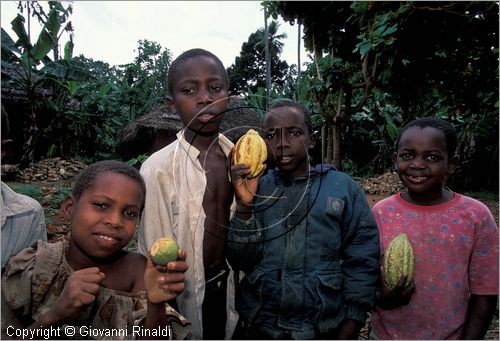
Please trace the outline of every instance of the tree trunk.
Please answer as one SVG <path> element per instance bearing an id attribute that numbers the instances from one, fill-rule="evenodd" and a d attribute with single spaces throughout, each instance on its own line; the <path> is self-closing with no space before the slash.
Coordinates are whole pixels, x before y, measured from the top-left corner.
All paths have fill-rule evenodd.
<path id="1" fill-rule="evenodd" d="M 333 148 L 332 150 L 333 144 L 332 146 L 333 131 L 332 126 L 330 123 L 328 126 L 327 133 L 328 135 L 326 143 L 327 142 L 326 162 L 327 163 L 331 164 L 332 162 Z"/>
<path id="2" fill-rule="evenodd" d="M 322 162 L 326 162 L 326 150 L 327 138 L 326 134 L 327 128 L 324 124 L 321 128 L 321 160 Z"/>
<path id="3" fill-rule="evenodd" d="M 265 49 L 266 71 L 266 102 L 265 100 L 266 106 L 266 110 L 269 105 L 269 101 L 271 89 L 271 59 L 269 45 L 269 34 L 267 22 L 267 11 L 265 7 L 264 8 L 264 19 L 265 29 L 264 33 L 265 45 Z"/>
<path id="4" fill-rule="evenodd" d="M 297 78 L 297 86 L 296 99 L 298 102 L 300 93 L 301 70 L 301 57 L 300 59 L 301 53 L 301 23 L 299 18 L 297 21 L 298 25 L 298 29 L 297 52 L 297 61 L 298 59 L 297 66 L 297 73 L 298 71 Z"/>
<path id="5" fill-rule="evenodd" d="M 322 48 L 315 42 L 315 38 L 314 31 L 312 36 L 313 42 L 314 56 L 314 60 L 316 68 L 318 78 L 322 77 L 320 73 L 318 61 L 323 57 Z"/>
<path id="6" fill-rule="evenodd" d="M 38 137 L 38 130 L 36 117 L 36 113 L 34 107 L 33 102 L 30 101 L 26 106 L 25 112 L 26 114 L 24 122 L 24 135 L 23 154 L 21 158 L 21 166 L 26 167 L 30 164 L 35 161 L 36 148 Z"/>
<path id="7" fill-rule="evenodd" d="M 331 142 L 332 148 L 332 158 L 331 162 L 337 169 L 341 170 L 341 127 L 338 123 L 334 121 L 332 124 L 332 138 Z"/>

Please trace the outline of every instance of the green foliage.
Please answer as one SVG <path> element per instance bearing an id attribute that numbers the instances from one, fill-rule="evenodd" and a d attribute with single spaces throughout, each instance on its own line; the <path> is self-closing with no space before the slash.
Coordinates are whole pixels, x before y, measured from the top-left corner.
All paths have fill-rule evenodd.
<path id="1" fill-rule="evenodd" d="M 251 89 L 247 89 L 247 94 L 244 98 L 245 103 L 255 111 L 259 116 L 263 117 L 264 114 L 269 103 L 278 98 L 283 97 L 277 91 L 273 89 L 269 95 L 269 99 L 267 96 L 265 87 L 259 87 L 254 94 Z"/>
<path id="2" fill-rule="evenodd" d="M 52 136 L 63 135 L 65 141 L 72 141 L 70 154 L 88 159 L 92 161 L 107 158 L 119 158 L 117 151 L 117 138 L 123 129 L 128 123 L 149 112 L 164 101 L 167 93 L 166 78 L 171 57 L 168 50 L 163 51 L 158 43 L 140 39 L 137 56 L 135 62 L 117 67 L 111 67 L 106 63 L 86 58 L 82 56 L 77 58 L 94 77 L 94 81 L 81 83 L 72 88 L 71 96 L 79 105 L 75 108 L 67 108 L 58 115 L 51 126 L 53 130 Z M 86 141 L 96 141 L 90 144 Z"/>
<path id="3" fill-rule="evenodd" d="M 356 168 L 355 172 L 356 176 L 365 176 L 383 173 L 392 167 L 393 163 L 394 142 L 402 125 L 401 109 L 391 104 L 389 94 L 380 91 L 377 89 L 373 91 L 373 100 L 363 107 L 363 110 L 353 114 L 347 124 L 346 132 L 343 136 L 345 149 L 345 158 L 354 165 L 350 168 Z M 359 153 L 359 146 L 363 146 L 364 153 Z"/>
<path id="4" fill-rule="evenodd" d="M 57 52 L 59 37 L 63 31 L 72 32 L 72 26 L 68 19 L 72 10 L 70 5 L 65 8 L 61 2 L 50 1 L 42 4 L 50 8 L 46 15 L 42 6 L 34 1 L 20 3 L 19 10 L 29 10 L 27 15 L 18 14 L 12 22 L 12 26 L 18 37 L 16 42 L 2 29 L 2 86 L 23 90 L 29 100 L 23 123 L 25 133 L 24 140 L 17 143 L 24 143 L 23 162 L 27 164 L 45 156 L 55 156 L 84 158 L 90 161 L 106 158 L 118 158 L 116 151 L 117 138 L 126 124 L 148 112 L 163 102 L 167 94 L 166 76 L 171 59 L 168 49 L 163 50 L 156 42 L 145 40 L 138 41 L 138 53 L 133 63 L 115 67 L 102 62 L 82 57 L 72 57 L 73 42 L 70 34 L 70 39 L 64 48 L 64 59 L 59 59 Z M 26 20 L 30 20 L 32 16 L 36 17 L 42 25 L 42 30 L 34 46 L 29 40 L 30 34 L 25 30 Z M 55 60 L 51 60 L 47 54 L 53 50 Z M 44 92 L 51 95 L 39 99 L 39 94 Z"/>
<path id="5" fill-rule="evenodd" d="M 40 33 L 32 51 L 33 57 L 36 59 L 42 60 L 49 52 L 58 46 L 58 35 L 62 27 L 62 24 L 67 21 L 72 11 L 72 7 L 70 5 L 66 10 L 59 1 L 49 1 L 49 6 L 50 10 Z M 57 52 L 56 54 L 56 58 L 57 60 Z"/>
<path id="6" fill-rule="evenodd" d="M 146 154 L 141 154 L 134 158 L 129 159 L 127 162 L 129 164 L 137 168 L 141 168 L 140 167 L 145 160 L 150 156 Z"/>
<path id="7" fill-rule="evenodd" d="M 136 59 L 137 64 L 129 64 L 119 67 L 111 67 L 107 64 L 80 56 L 67 60 L 62 59 L 50 62 L 40 69 L 35 71 L 30 79 L 16 77 L 27 73 L 16 73 L 19 64 L 8 62 L 14 60 L 18 49 L 10 37 L 2 30 L 2 62 L 2 84 L 16 88 L 27 89 L 30 85 L 52 90 L 58 96 L 52 96 L 42 100 L 33 100 L 40 114 L 36 119 L 38 130 L 42 132 L 37 144 L 39 155 L 86 158 L 90 161 L 106 158 L 117 158 L 116 149 L 117 137 L 126 124 L 151 110 L 163 101 L 167 92 L 165 79 L 170 59 L 169 50 L 162 52 L 158 44 L 147 41 L 139 41 L 139 54 Z M 30 154 L 29 160 L 34 160 L 35 154 Z"/>
<path id="8" fill-rule="evenodd" d="M 304 104 L 313 114 L 315 128 L 337 124 L 341 133 L 342 167 L 357 175 L 382 172 L 391 167 L 393 143 L 399 129 L 412 119 L 425 116 L 440 117 L 453 123 L 459 131 L 459 153 L 461 164 L 454 178 L 454 188 L 489 188 L 498 186 L 498 2 L 342 2 L 332 1 L 310 2 L 275 1 L 262 3 L 275 20 L 279 15 L 286 21 L 303 24 L 304 45 L 313 56 L 301 76 L 300 90 L 296 81 L 297 69 L 280 60 L 283 36 L 274 21 L 269 25 L 272 61 L 272 84 L 271 99 L 282 97 L 293 98 Z M 17 37 L 13 39 L 2 29 L 2 87 L 9 87 L 26 94 L 28 104 L 23 110 L 24 146 L 23 156 L 27 162 L 43 156 L 79 157 L 91 161 L 103 158 L 119 158 L 116 147 L 117 138 L 125 125 L 162 103 L 167 93 L 166 76 L 170 62 L 170 52 L 153 41 L 138 40 L 137 56 L 131 64 L 113 66 L 81 56 L 73 57 L 72 27 L 70 22 L 71 6 L 63 2 L 41 3 L 50 10 L 44 11 L 38 2 L 32 1 L 19 4 L 20 14 L 10 22 Z M 232 95 L 243 94 L 249 107 L 266 108 L 264 44 L 264 32 L 261 27 L 243 43 L 240 54 L 228 70 Z M 27 25 L 33 17 L 43 26 L 42 33 L 31 42 Z M 64 59 L 58 57 L 58 40 L 65 31 L 71 38 L 64 48 Z M 138 166 L 144 159 L 141 155 L 129 161 Z"/>
<path id="9" fill-rule="evenodd" d="M 359 52 L 362 59 L 369 51 L 374 50 L 379 52 L 383 52 L 387 46 L 391 45 L 397 40 L 396 35 L 398 31 L 398 21 L 400 17 L 412 9 L 413 7 L 411 3 L 404 4 L 399 7 L 389 11 L 376 14 L 373 18 L 369 16 L 369 12 L 374 8 L 368 4 L 370 3 L 353 2 L 350 7 L 355 11 L 355 15 L 351 16 L 353 22 L 360 22 L 361 25 L 364 25 L 357 36 L 358 42 L 353 52 Z M 364 20 L 365 18 L 369 18 L 369 20 Z"/>
<path id="10" fill-rule="evenodd" d="M 19 2 L 19 10 L 26 9 L 29 14 L 25 17 L 19 13 L 11 22 L 12 28 L 18 37 L 15 43 L 2 27 L 2 87 L 10 87 L 22 91 L 25 95 L 27 104 L 21 113 L 23 117 L 24 135 L 23 148 L 21 162 L 27 164 L 35 160 L 39 148 L 40 124 L 44 119 L 39 117 L 39 112 L 43 104 L 37 97 L 45 90 L 50 90 L 55 95 L 64 90 L 64 83 L 69 80 L 86 80 L 86 75 L 73 69 L 71 60 L 58 60 L 58 39 L 64 31 L 72 32 L 71 21 L 64 25 L 72 11 L 71 4 L 65 9 L 61 2 L 51 1 L 47 2 L 49 9 L 47 16 L 37 1 L 31 2 Z M 31 17 L 35 17 L 42 23 L 42 28 L 34 46 L 30 40 Z M 48 55 L 50 51 L 54 51 L 54 61 Z"/>
<path id="11" fill-rule="evenodd" d="M 8 185 L 16 192 L 30 197 L 40 202 L 42 201 L 44 193 L 44 191 L 40 188 L 36 186 L 31 184 L 9 183 Z"/>
<path id="12" fill-rule="evenodd" d="M 323 115 L 323 124 L 331 124 L 334 114 L 342 113 L 341 118 L 348 117 L 342 130 L 342 153 L 349 159 L 344 164 L 359 171 L 378 171 L 392 163 L 392 143 L 399 128 L 414 118 L 426 116 L 440 117 L 453 123 L 460 133 L 459 152 L 462 161 L 455 178 L 457 188 L 488 188 L 498 186 L 498 2 L 315 2 L 265 2 L 268 12 L 292 23 L 299 19 L 303 24 L 305 47 L 318 58 L 309 65 L 302 81 L 301 101 L 308 103 Z M 371 78 L 373 83 L 366 101 L 360 106 L 352 106 L 365 96 L 359 85 Z M 371 161 L 359 157 L 360 147 L 368 155 Z M 352 98 L 346 97 L 352 90 Z"/>
<path id="13" fill-rule="evenodd" d="M 49 195 L 38 185 L 32 184 L 10 183 L 8 184 L 12 189 L 18 193 L 25 195 L 37 200 L 39 202 L 45 207 L 53 209 L 59 209 L 61 204 L 67 196 L 71 194 L 71 186 L 68 184 L 58 184 L 53 192 Z"/>
<path id="14" fill-rule="evenodd" d="M 235 62 L 228 69 L 228 73 L 230 84 L 230 93 L 233 95 L 242 95 L 248 90 L 255 93 L 259 87 L 266 87 L 265 81 L 266 77 L 264 46 L 264 29 L 260 28 L 249 36 L 248 41 L 243 43 L 241 50 L 240 55 L 235 58 Z M 273 21 L 269 26 L 271 65 L 271 82 L 274 87 L 283 87 L 287 73 L 288 65 L 285 61 L 280 60 L 280 56 L 283 46 L 281 39 L 285 38 L 286 34 L 278 34 L 279 24 Z"/>
<path id="15" fill-rule="evenodd" d="M 136 88 L 139 88 L 146 93 L 140 94 L 147 97 L 147 92 L 152 97 L 149 103 L 150 107 L 155 106 L 164 101 L 168 93 L 167 78 L 168 70 L 171 63 L 171 53 L 168 48 L 162 51 L 162 47 L 157 42 L 146 40 L 139 40 L 138 45 L 137 56 L 132 64 L 127 65 L 127 76 L 130 85 L 132 79 Z"/>
<path id="16" fill-rule="evenodd" d="M 59 212 L 62 203 L 67 196 L 71 194 L 71 184 L 59 183 L 54 190 L 47 194 L 45 189 L 39 184 L 31 184 L 9 183 L 8 184 L 11 188 L 18 193 L 28 196 L 38 201 L 42 206 L 44 211 L 46 224 L 52 224 L 53 220 L 51 217 Z"/>
<path id="17" fill-rule="evenodd" d="M 60 184 L 56 186 L 56 191 L 54 195 L 51 200 L 51 204 L 49 204 L 49 207 L 59 209 L 61 204 L 65 199 L 67 197 L 71 194 L 71 185 L 69 184 L 66 185 Z"/>

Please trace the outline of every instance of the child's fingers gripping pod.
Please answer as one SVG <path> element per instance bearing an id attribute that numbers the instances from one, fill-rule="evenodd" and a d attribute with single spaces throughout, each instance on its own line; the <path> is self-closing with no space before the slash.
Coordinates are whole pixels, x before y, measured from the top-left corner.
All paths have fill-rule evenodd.
<path id="1" fill-rule="evenodd" d="M 179 247 L 177 243 L 174 239 L 168 238 L 160 238 L 154 242 L 152 246 L 150 251 L 151 259 L 155 265 L 166 266 L 168 262 L 177 260 Z"/>

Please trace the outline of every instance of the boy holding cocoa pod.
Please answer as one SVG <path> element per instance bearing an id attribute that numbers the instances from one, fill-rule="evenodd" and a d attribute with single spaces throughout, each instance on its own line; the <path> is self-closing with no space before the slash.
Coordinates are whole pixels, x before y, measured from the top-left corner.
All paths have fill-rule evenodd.
<path id="1" fill-rule="evenodd" d="M 183 53 L 172 62 L 168 76 L 168 85 L 173 104 L 184 124 L 175 141 L 152 155 L 142 164 L 141 171 L 147 187 L 145 208 L 138 237 L 138 250 L 145 255 L 156 240 L 162 237 L 174 238 L 187 254 L 186 261 L 189 267 L 185 274 L 185 291 L 177 297 L 178 310 L 192 323 L 189 339 L 222 339 L 231 337 L 238 318 L 234 306 L 234 277 L 225 259 L 227 228 L 234 197 L 227 169 L 228 154 L 233 146 L 232 142 L 219 133 L 219 126 L 227 109 L 229 81 L 227 73 L 220 59 L 210 52 L 202 49 L 192 49 Z"/>
<path id="2" fill-rule="evenodd" d="M 240 284 L 239 310 L 241 321 L 238 337 L 249 339 L 356 339 L 375 301 L 375 293 L 379 275 L 379 248 L 378 229 L 364 193 L 357 183 L 347 175 L 326 164 L 311 167 L 309 151 L 316 144 L 316 137 L 313 133 L 309 112 L 299 103 L 289 100 L 277 100 L 270 106 L 263 119 L 263 136 L 268 148 L 268 158 L 276 167 L 263 176 L 249 177 L 255 164 L 240 164 L 231 166 L 232 180 L 237 200 L 237 212 L 231 223 L 228 235 L 228 259 L 233 266 L 243 271 L 245 275 Z"/>

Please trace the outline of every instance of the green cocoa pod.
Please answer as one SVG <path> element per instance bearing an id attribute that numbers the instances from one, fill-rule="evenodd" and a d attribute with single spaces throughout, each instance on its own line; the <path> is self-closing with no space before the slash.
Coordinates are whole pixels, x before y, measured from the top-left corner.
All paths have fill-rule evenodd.
<path id="1" fill-rule="evenodd" d="M 409 285 L 413 277 L 414 267 L 414 255 L 412 247 L 406 234 L 403 233 L 394 238 L 389 244 L 384 256 L 384 278 L 389 287 L 394 288 L 397 284 L 404 272 L 408 274 L 405 286 Z"/>
<path id="2" fill-rule="evenodd" d="M 177 260 L 179 247 L 177 243 L 174 239 L 168 238 L 160 238 L 154 242 L 151 248 L 150 253 L 153 263 L 157 265 L 166 266 L 168 262 Z"/>

